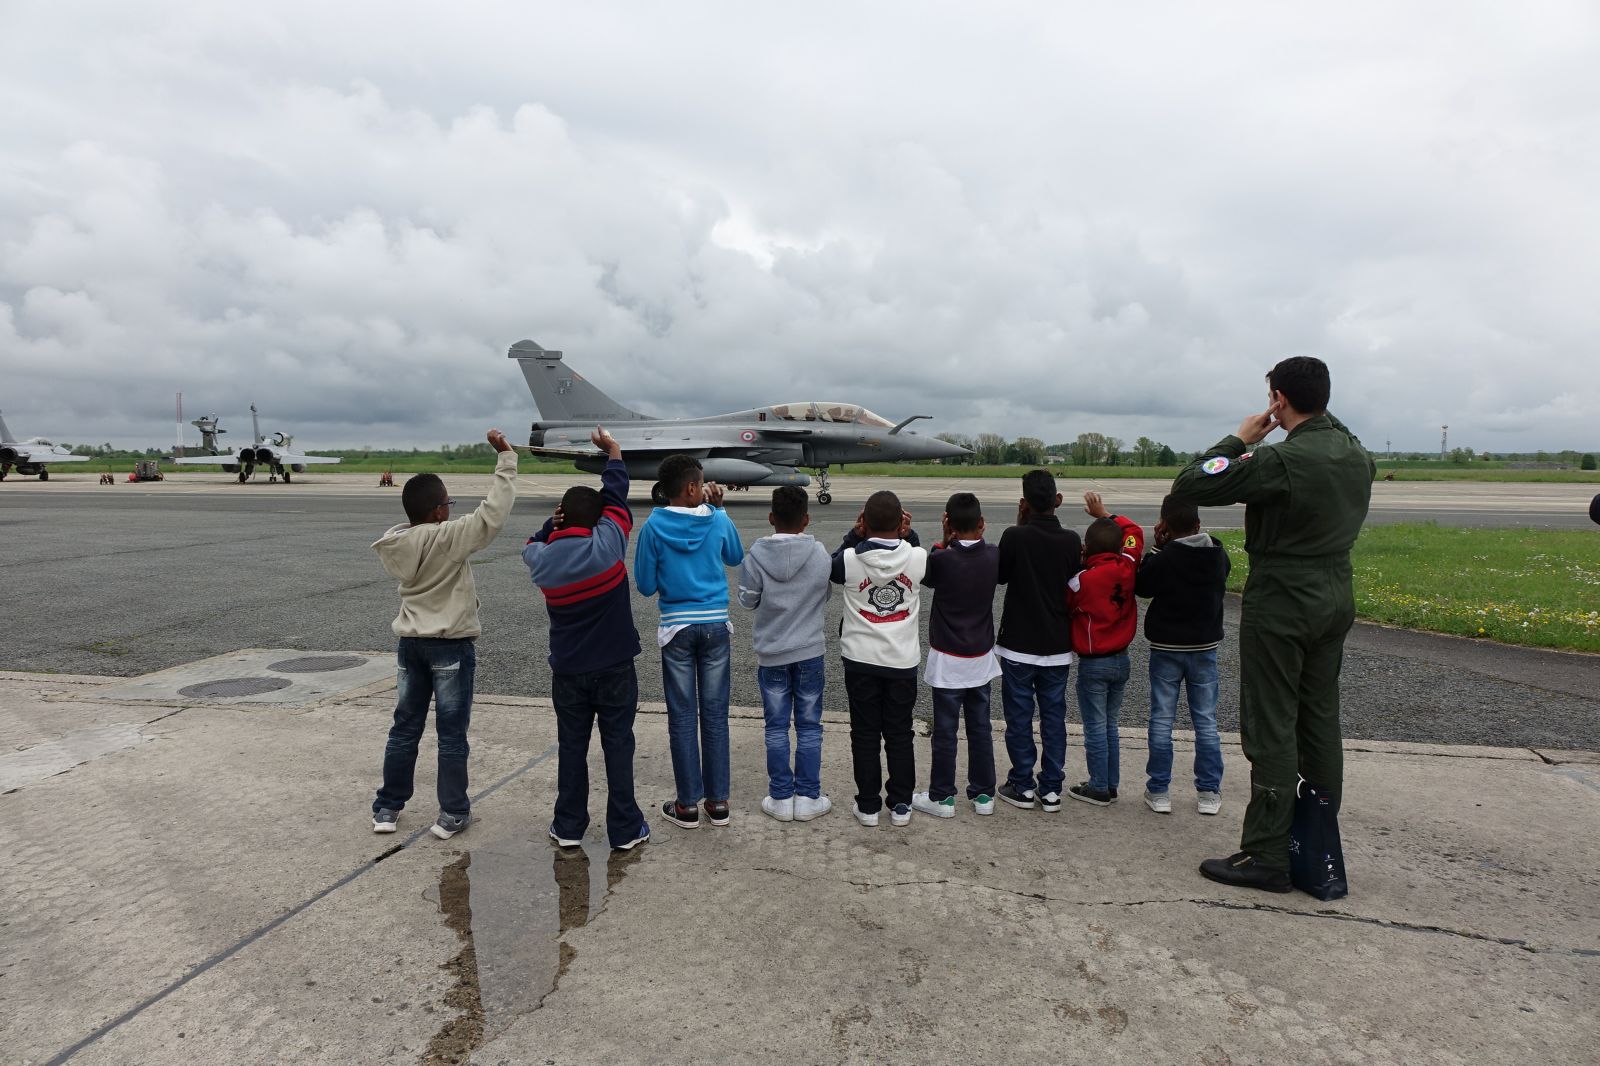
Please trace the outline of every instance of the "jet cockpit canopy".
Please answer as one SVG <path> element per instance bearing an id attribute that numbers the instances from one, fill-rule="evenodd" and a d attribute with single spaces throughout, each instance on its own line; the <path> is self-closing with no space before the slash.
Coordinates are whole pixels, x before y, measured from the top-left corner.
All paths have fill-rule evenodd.
<path id="1" fill-rule="evenodd" d="M 774 405 L 769 409 L 774 417 L 783 421 L 807 421 L 865 425 L 888 429 L 895 424 L 859 405 L 845 403 L 812 401 Z"/>

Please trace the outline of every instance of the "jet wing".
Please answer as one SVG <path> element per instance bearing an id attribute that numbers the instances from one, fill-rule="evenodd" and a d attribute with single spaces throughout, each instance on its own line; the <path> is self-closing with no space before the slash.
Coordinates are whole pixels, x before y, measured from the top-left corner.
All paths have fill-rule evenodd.
<path id="1" fill-rule="evenodd" d="M 28 461 L 37 464 L 68 462 L 87 462 L 92 457 L 80 455 L 55 453 L 45 453 L 41 454 L 35 453 L 29 457 Z"/>
<path id="2" fill-rule="evenodd" d="M 284 455 L 277 460 L 284 465 L 302 465 L 337 464 L 341 462 L 341 457 L 332 457 L 308 455 Z"/>
<path id="3" fill-rule="evenodd" d="M 177 465 L 236 465 L 240 462 L 237 454 L 230 453 L 219 455 L 193 456 L 176 457 L 166 460 Z"/>

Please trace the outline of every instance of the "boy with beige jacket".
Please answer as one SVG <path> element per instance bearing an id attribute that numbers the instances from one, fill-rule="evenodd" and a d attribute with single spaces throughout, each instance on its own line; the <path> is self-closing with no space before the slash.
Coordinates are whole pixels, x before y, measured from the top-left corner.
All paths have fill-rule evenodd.
<path id="1" fill-rule="evenodd" d="M 451 500 L 439 476 L 427 472 L 409 478 L 402 489 L 402 502 L 410 522 L 390 528 L 373 546 L 386 570 L 400 582 L 401 609 L 392 626 L 398 640 L 398 698 L 383 762 L 383 782 L 373 802 L 373 829 L 379 833 L 395 832 L 399 813 L 411 797 L 419 741 L 425 725 L 430 698 L 434 702 L 438 750 L 437 790 L 440 812 L 431 832 L 444 840 L 465 829 L 470 819 L 467 765 L 468 739 L 475 669 L 475 640 L 481 631 L 470 556 L 492 543 L 505 523 L 515 499 L 517 455 L 500 430 L 491 430 L 486 437 L 498 454 L 490 493 L 471 515 L 450 520 Z"/>

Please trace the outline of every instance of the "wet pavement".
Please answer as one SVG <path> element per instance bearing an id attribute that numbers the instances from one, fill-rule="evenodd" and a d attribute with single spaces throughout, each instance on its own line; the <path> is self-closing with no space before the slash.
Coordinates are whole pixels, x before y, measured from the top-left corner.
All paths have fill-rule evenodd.
<path id="1" fill-rule="evenodd" d="M 414 798 L 394 836 L 374 836 L 367 816 L 393 697 L 379 685 L 357 686 L 298 705 L 101 699 L 115 678 L 0 673 L 0 759 L 71 747 L 66 738 L 109 729 L 119 742 L 76 746 L 71 768 L 9 779 L 0 797 L 0 899 L 0 1063 L 555 1063 L 637 1061 L 965 1062 L 1012 1058 L 1104 1063 L 1592 1061 L 1600 1008 L 1600 756 L 1596 753 L 1351 741 L 1343 827 L 1353 895 L 1339 902 L 1229 890 L 1198 878 L 1198 860 L 1234 850 L 1248 771 L 1230 735 L 1222 815 L 1199 817 L 1179 773 L 1172 815 L 1154 815 L 1136 800 L 1143 731 L 1123 722 L 1124 801 L 1105 809 L 1070 804 L 1058 814 L 1012 810 L 864 830 L 851 820 L 847 729 L 829 713 L 822 780 L 839 807 L 815 822 L 780 824 L 759 814 L 764 758 L 761 721 L 748 707 L 734 711 L 732 825 L 687 831 L 655 823 L 651 842 L 619 855 L 604 847 L 601 795 L 581 851 L 560 851 L 546 837 L 556 771 L 553 713 L 542 700 L 480 694 L 472 727 L 474 824 L 448 842 L 430 836 L 433 742 L 425 739 Z M 672 790 L 663 714 L 652 704 L 639 716 L 638 797 L 647 811 Z M 925 781 L 929 742 L 917 740 L 918 769 Z M 1081 767 L 1081 741 L 1072 735 L 1067 765 Z M 596 744 L 590 778 L 604 781 Z"/>

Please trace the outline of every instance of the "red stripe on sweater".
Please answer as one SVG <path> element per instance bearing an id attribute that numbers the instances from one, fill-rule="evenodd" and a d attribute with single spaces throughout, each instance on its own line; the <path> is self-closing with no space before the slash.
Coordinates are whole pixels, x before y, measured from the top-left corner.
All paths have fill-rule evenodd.
<path id="1" fill-rule="evenodd" d="M 543 590 L 548 606 L 565 606 L 598 596 L 610 591 L 626 580 L 626 569 L 624 564 L 619 561 L 606 571 L 593 577 L 563 586 Z"/>
<path id="2" fill-rule="evenodd" d="M 632 522 L 628 512 L 623 508 L 615 506 L 608 506 L 603 509 L 602 515 L 611 517 L 622 530 L 625 535 L 631 533 Z"/>

